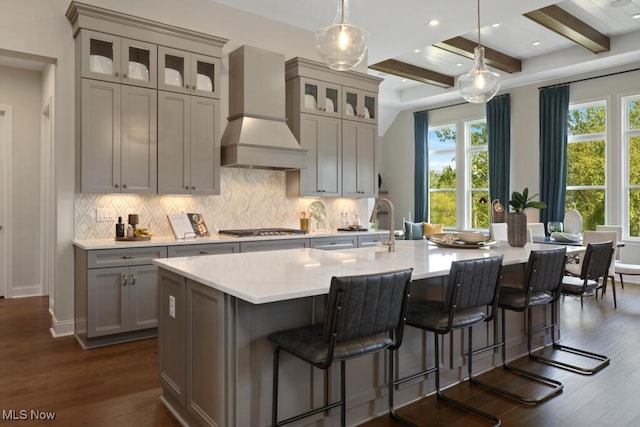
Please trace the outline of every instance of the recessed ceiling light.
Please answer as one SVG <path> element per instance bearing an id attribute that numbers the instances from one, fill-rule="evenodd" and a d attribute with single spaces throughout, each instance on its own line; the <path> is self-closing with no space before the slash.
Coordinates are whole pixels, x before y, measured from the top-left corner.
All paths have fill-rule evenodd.
<path id="1" fill-rule="evenodd" d="M 541 45 L 541 42 L 539 41 L 535 41 L 532 43 L 534 46 L 538 46 Z"/>
<path id="2" fill-rule="evenodd" d="M 461 63 L 457 63 L 456 66 L 459 67 L 463 66 L 463 64 Z"/>
<path id="3" fill-rule="evenodd" d="M 640 19 L 640 14 L 636 14 L 631 17 L 634 19 Z"/>
<path id="4" fill-rule="evenodd" d="M 436 19 L 432 19 L 428 22 L 429 26 L 435 26 L 439 25 L 439 21 Z"/>
<path id="5" fill-rule="evenodd" d="M 419 49 L 414 49 L 414 51 L 412 52 L 416 53 L 420 53 L 421 50 Z"/>
<path id="6" fill-rule="evenodd" d="M 501 26 L 501 23 L 495 23 L 491 25 L 493 26 L 491 27 L 496 28 Z"/>
<path id="7" fill-rule="evenodd" d="M 408 80 L 406 78 L 402 78 L 401 81 L 401 82 L 405 82 Z"/>

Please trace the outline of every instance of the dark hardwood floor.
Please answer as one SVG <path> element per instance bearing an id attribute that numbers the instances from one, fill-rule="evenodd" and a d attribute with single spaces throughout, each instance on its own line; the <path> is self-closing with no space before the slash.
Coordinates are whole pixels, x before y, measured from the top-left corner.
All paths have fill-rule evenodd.
<path id="1" fill-rule="evenodd" d="M 175 426 L 179 425 L 158 400 L 161 390 L 157 372 L 157 341 L 153 339 L 84 351 L 72 336 L 54 339 L 49 334 L 50 320 L 47 298 L 0 299 L 0 425 L 24 426 L 47 425 L 76 426 Z M 607 354 L 611 357 L 611 365 L 593 376 L 583 376 L 521 359 L 517 363 L 562 381 L 566 387 L 561 394 L 537 406 L 522 405 L 477 386 L 465 383 L 447 389 L 448 394 L 467 401 L 501 418 L 504 426 L 577 426 L 640 426 L 640 286 L 629 283 L 624 291 L 618 289 L 618 309 L 614 310 L 610 293 L 604 300 L 586 299 L 584 310 L 580 309 L 580 300 L 568 298 L 560 303 L 563 314 L 563 342 Z M 399 411 L 421 425 L 454 426 L 480 426 L 488 424 L 428 396 Z M 55 413 L 55 422 L 44 420 L 6 420 L 7 415 L 13 409 L 17 418 L 25 409 L 29 418 L 32 410 Z M 385 415 L 363 425 L 370 427 L 400 426 Z M 513 380 L 499 368 L 484 375 L 487 379 L 508 382 Z"/>

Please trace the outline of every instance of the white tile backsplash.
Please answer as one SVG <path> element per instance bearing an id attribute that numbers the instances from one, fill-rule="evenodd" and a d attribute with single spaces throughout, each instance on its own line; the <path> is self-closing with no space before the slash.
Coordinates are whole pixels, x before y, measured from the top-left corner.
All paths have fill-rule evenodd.
<path id="1" fill-rule="evenodd" d="M 202 214 L 211 233 L 216 229 L 254 228 L 275 227 L 299 228 L 300 212 L 305 211 L 312 201 L 319 200 L 326 206 L 327 216 L 325 223 L 319 226 L 328 229 L 335 229 L 342 226 L 340 213 L 346 210 L 351 218 L 357 213 L 363 224 L 367 226 L 369 199 L 329 198 L 291 198 L 286 196 L 285 172 L 236 168 L 221 168 L 221 196 L 130 195 L 79 193 L 75 195 L 75 239 L 101 239 L 114 237 L 115 231 L 114 222 L 100 222 L 96 220 L 97 208 L 109 208 L 115 210 L 116 216 L 122 216 L 125 223 L 129 214 L 139 214 L 140 226 L 148 228 L 155 236 L 168 236 L 172 234 L 166 215 L 184 212 L 197 212 Z M 318 227 L 316 223 L 311 223 L 312 230 Z"/>

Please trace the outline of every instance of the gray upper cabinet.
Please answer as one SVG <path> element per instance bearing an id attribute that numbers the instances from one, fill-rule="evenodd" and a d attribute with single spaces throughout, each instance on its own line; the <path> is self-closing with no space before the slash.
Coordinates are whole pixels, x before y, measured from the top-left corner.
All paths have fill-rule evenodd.
<path id="1" fill-rule="evenodd" d="M 82 100 L 79 114 L 81 123 L 81 192 L 106 193 L 157 193 L 157 91 L 145 88 L 82 78 Z"/>
<path id="2" fill-rule="evenodd" d="M 82 3 L 71 2 L 66 15 L 72 25 L 75 39 L 76 69 L 76 92 L 80 101 L 76 103 L 76 129 L 77 169 L 81 172 L 76 187 L 78 192 L 105 193 L 220 194 L 219 101 L 222 48 L 228 39 L 155 22 Z"/>
<path id="3" fill-rule="evenodd" d="M 376 133 L 377 129 L 375 125 L 344 120 L 343 124 L 342 153 L 342 193 L 344 197 L 376 197 L 377 181 L 377 177 L 375 157 L 377 136 Z"/>
<path id="4" fill-rule="evenodd" d="M 129 39 L 93 31 L 83 31 L 81 54 L 82 77 L 151 88 L 155 88 L 157 84 L 157 47 L 152 44 L 137 40 Z"/>
<path id="5" fill-rule="evenodd" d="M 220 183 L 219 100 L 169 92 L 159 91 L 158 114 L 158 194 L 220 194 Z"/>
<path id="6" fill-rule="evenodd" d="M 289 126 L 303 148 L 307 149 L 308 167 L 304 169 L 287 172 L 287 195 L 293 197 L 375 197 L 377 193 L 376 179 L 377 175 L 376 157 L 377 141 L 377 93 L 381 79 L 356 72 L 338 72 L 330 70 L 323 64 L 300 58 L 294 58 L 286 62 L 287 117 Z"/>
<path id="7" fill-rule="evenodd" d="M 159 49 L 159 56 L 158 71 L 159 77 L 158 88 L 163 90 L 181 93 L 192 94 L 207 97 L 220 98 L 219 80 L 219 76 L 221 68 L 221 59 L 184 51 L 160 46 Z"/>
<path id="8" fill-rule="evenodd" d="M 377 122 L 377 93 L 349 87 L 343 87 L 343 118 L 349 120 L 354 120 L 376 124 Z"/>

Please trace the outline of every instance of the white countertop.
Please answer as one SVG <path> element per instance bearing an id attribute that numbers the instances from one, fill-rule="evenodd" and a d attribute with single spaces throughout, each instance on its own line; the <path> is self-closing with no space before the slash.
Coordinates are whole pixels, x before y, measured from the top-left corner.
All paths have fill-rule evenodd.
<path id="1" fill-rule="evenodd" d="M 487 257 L 500 254 L 504 256 L 503 265 L 526 263 L 531 250 L 549 249 L 551 245 L 531 243 L 522 248 L 511 247 L 504 241 L 490 248 L 475 249 L 439 248 L 423 240 L 396 241 L 396 252 L 389 252 L 382 246 L 334 251 L 327 251 L 315 249 L 298 249 L 163 259 L 154 259 L 155 265 L 254 304 L 260 304 L 329 293 L 331 276 L 359 275 L 414 267 L 413 280 L 447 275 L 452 261 Z M 584 247 L 567 247 L 567 253 L 582 251 Z"/>
<path id="2" fill-rule="evenodd" d="M 153 236 L 150 240 L 136 241 L 117 241 L 114 239 L 79 239 L 73 240 L 72 244 L 77 247 L 87 250 L 129 248 L 159 246 L 171 246 L 188 245 L 205 244 L 229 242 L 242 242 L 262 240 L 276 240 L 295 239 L 314 238 L 338 236 L 346 236 L 388 233 L 388 230 L 369 230 L 367 231 L 316 231 L 305 234 L 282 235 L 247 237 L 236 237 L 221 235 L 213 235 L 209 237 L 196 238 L 178 239 L 172 236 Z"/>

